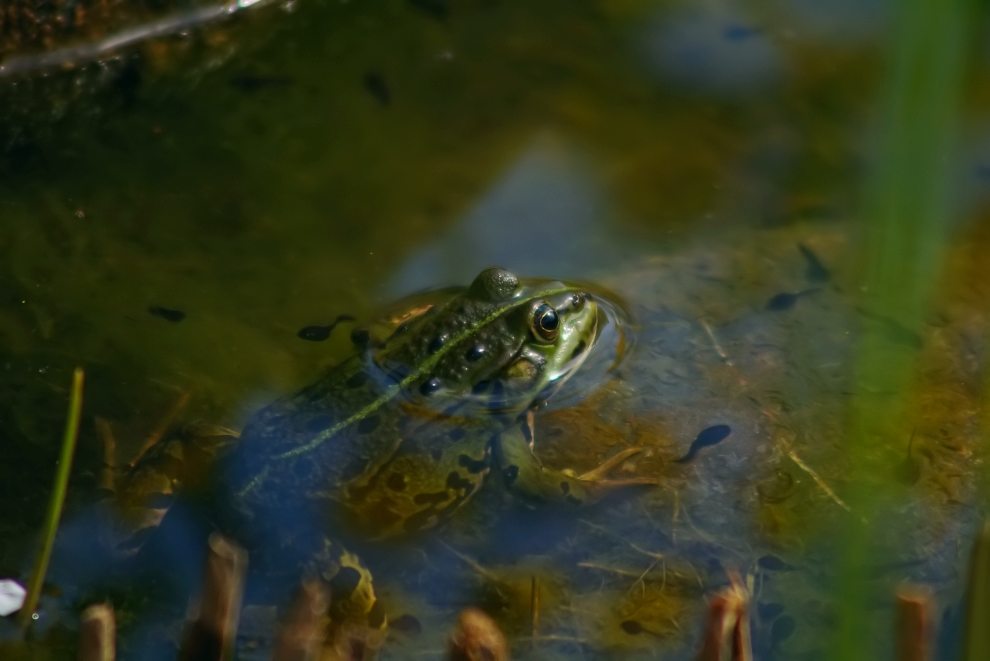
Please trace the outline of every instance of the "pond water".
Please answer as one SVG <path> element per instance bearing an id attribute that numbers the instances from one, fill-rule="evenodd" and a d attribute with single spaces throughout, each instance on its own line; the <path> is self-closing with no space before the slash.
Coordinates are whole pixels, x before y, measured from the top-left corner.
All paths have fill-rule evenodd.
<path id="1" fill-rule="evenodd" d="M 878 257 L 875 202 L 886 172 L 900 186 L 907 215 L 926 204 L 923 170 L 934 151 L 886 148 L 895 67 L 888 55 L 905 31 L 890 3 L 597 0 L 518 2 L 495 0 L 294 0 L 244 7 L 221 21 L 207 3 L 135 5 L 71 33 L 14 41 L 18 23 L 0 22 L 0 316 L 0 578 L 26 576 L 50 492 L 72 369 L 86 368 L 85 410 L 64 519 L 67 531 L 93 507 L 103 460 L 99 428 L 110 425 L 121 457 L 133 457 L 157 428 L 202 421 L 239 430 L 259 408 L 312 382 L 354 352 L 350 331 L 396 299 L 427 289 L 468 284 L 484 268 L 497 264 L 520 275 L 589 282 L 629 315 L 623 347 L 601 350 L 571 393 L 536 416 L 536 449 L 547 465 L 588 470 L 625 447 L 645 448 L 619 470 L 659 481 L 567 515 L 526 508 L 491 479 L 454 519 L 428 534 L 362 550 L 389 618 L 416 617 L 420 633 L 393 631 L 382 650 L 383 658 L 440 658 L 458 610 L 480 604 L 502 625 L 518 659 L 693 658 L 708 599 L 738 570 L 753 589 L 753 644 L 757 659 L 828 659 L 850 589 L 860 591 L 874 658 L 893 658 L 893 593 L 904 580 L 932 588 L 941 628 L 940 658 L 954 658 L 969 548 L 983 505 L 981 444 L 990 310 L 986 253 L 990 161 L 985 53 L 968 53 L 960 107 L 934 104 L 929 115 L 957 118 L 908 144 L 949 144 L 935 169 L 947 183 L 924 212 L 940 219 L 934 234 L 909 224 L 883 236 L 901 236 L 929 261 L 902 285 L 924 305 L 901 317 L 869 302 Z M 38 648 L 71 658 L 74 632 L 71 565 L 53 566 Z M 160 658 L 169 627 L 138 606 L 122 625 L 122 658 Z M 265 658 L 273 613 L 263 603 L 245 610 L 242 658 Z M 46 67 L 42 53 L 103 43 L 125 32 L 134 42 L 75 65 Z M 870 359 L 909 355 L 893 390 L 872 386 Z M 902 411 L 877 433 L 856 416 L 875 410 Z M 540 587 L 538 638 L 533 640 L 532 586 Z M 843 579 L 858 552 L 861 584 Z"/>

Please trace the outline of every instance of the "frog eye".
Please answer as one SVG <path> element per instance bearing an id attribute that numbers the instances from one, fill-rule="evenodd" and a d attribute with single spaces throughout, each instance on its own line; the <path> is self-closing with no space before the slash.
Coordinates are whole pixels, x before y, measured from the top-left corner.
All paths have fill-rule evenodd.
<path id="1" fill-rule="evenodd" d="M 547 303 L 542 303 L 535 311 L 533 321 L 533 331 L 537 338 L 550 342 L 554 341 L 557 337 L 559 332 L 559 318 L 555 309 Z"/>

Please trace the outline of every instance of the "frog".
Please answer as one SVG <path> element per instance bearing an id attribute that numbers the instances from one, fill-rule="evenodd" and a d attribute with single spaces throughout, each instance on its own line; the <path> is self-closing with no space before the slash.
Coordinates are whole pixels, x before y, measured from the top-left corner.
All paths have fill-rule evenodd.
<path id="1" fill-rule="evenodd" d="M 250 566 L 262 574 L 288 576 L 287 586 L 301 575 L 325 582 L 331 592 L 331 620 L 382 630 L 388 621 L 375 594 L 371 573 L 352 549 L 351 541 L 380 542 L 436 528 L 469 502 L 489 476 L 495 476 L 512 492 L 527 502 L 580 508 L 626 486 L 656 484 L 647 477 L 609 478 L 611 471 L 643 448 L 627 448 L 586 473 L 544 465 L 536 451 L 535 414 L 583 364 L 597 344 L 603 311 L 590 287 L 543 279 L 521 279 L 502 267 L 483 270 L 467 288 L 442 290 L 397 304 L 391 313 L 352 333 L 358 351 L 297 392 L 277 400 L 255 413 L 240 433 L 187 434 L 197 448 L 219 443 L 209 487 L 199 498 L 209 513 L 211 527 L 243 545 L 249 552 Z M 149 451 L 149 460 L 136 464 L 145 475 L 154 456 L 180 456 L 181 448 L 172 437 L 169 451 Z M 164 485 L 175 483 L 166 476 L 157 482 Z"/>

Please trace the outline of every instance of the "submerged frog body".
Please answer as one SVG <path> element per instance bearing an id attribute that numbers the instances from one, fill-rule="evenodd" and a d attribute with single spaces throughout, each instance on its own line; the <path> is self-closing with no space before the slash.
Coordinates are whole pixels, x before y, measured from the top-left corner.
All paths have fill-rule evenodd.
<path id="1" fill-rule="evenodd" d="M 335 367 L 313 384 L 264 408 L 252 418 L 235 444 L 220 454 L 210 506 L 215 526 L 249 548 L 252 566 L 297 575 L 301 570 L 329 582 L 338 618 L 367 618 L 374 627 L 385 621 L 376 606 L 369 573 L 340 542 L 346 538 L 381 539 L 430 528 L 447 518 L 470 498 L 493 468 L 512 490 L 530 498 L 580 505 L 615 485 L 648 482 L 640 479 L 603 480 L 608 470 L 638 450 L 630 449 L 583 477 L 544 466 L 533 452 L 533 410 L 546 402 L 586 358 L 597 340 L 600 309 L 593 297 L 579 287 L 550 281 L 526 281 L 495 267 L 480 274 L 467 290 L 439 292 L 435 304 L 414 306 L 391 323 L 381 322 L 359 337 L 363 351 Z"/>

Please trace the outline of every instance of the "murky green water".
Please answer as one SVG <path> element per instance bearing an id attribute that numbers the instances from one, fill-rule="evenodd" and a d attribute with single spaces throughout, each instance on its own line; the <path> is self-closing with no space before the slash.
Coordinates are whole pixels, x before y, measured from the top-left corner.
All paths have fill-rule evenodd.
<path id="1" fill-rule="evenodd" d="M 368 560 L 391 616 L 414 614 L 424 626 L 418 638 L 395 632 L 383 653 L 390 658 L 437 658 L 457 610 L 474 602 L 496 614 L 520 658 L 690 658 L 709 597 L 735 568 L 754 579 L 754 645 L 759 659 L 821 659 L 836 621 L 840 536 L 863 517 L 846 501 L 852 467 L 846 442 L 857 387 L 857 343 L 864 326 L 917 354 L 900 427 L 870 451 L 873 462 L 890 466 L 869 562 L 878 649 L 892 649 L 889 596 L 902 579 L 933 586 L 948 632 L 955 624 L 970 531 L 982 505 L 977 472 L 988 331 L 985 260 L 988 159 L 984 61 L 971 62 L 961 140 L 953 149 L 946 227 L 950 237 L 922 326 L 910 327 L 863 307 L 865 198 L 883 120 L 884 58 L 892 25 L 887 9 L 875 3 L 521 2 L 300 1 L 242 11 L 232 21 L 133 46 L 104 64 L 0 80 L 0 574 L 23 577 L 49 492 L 72 367 L 87 368 L 85 413 L 66 519 L 91 503 L 102 458 L 95 419 L 109 420 L 123 455 L 133 452 L 181 399 L 179 418 L 239 427 L 262 405 L 313 380 L 352 350 L 345 322 L 323 343 L 300 339 L 297 331 L 347 314 L 363 320 L 390 300 L 418 289 L 462 284 L 493 263 L 526 275 L 586 279 L 618 293 L 635 319 L 637 342 L 617 375 L 579 403 L 547 413 L 541 448 L 549 462 L 592 467 L 603 455 L 630 444 L 650 448 L 629 470 L 659 477 L 663 487 L 618 499 L 551 526 L 490 483 L 452 524 L 403 547 L 370 550 Z M 676 464 L 700 430 L 727 423 L 733 434 L 689 463 Z M 541 585 L 540 644 L 530 642 L 532 577 Z"/>

